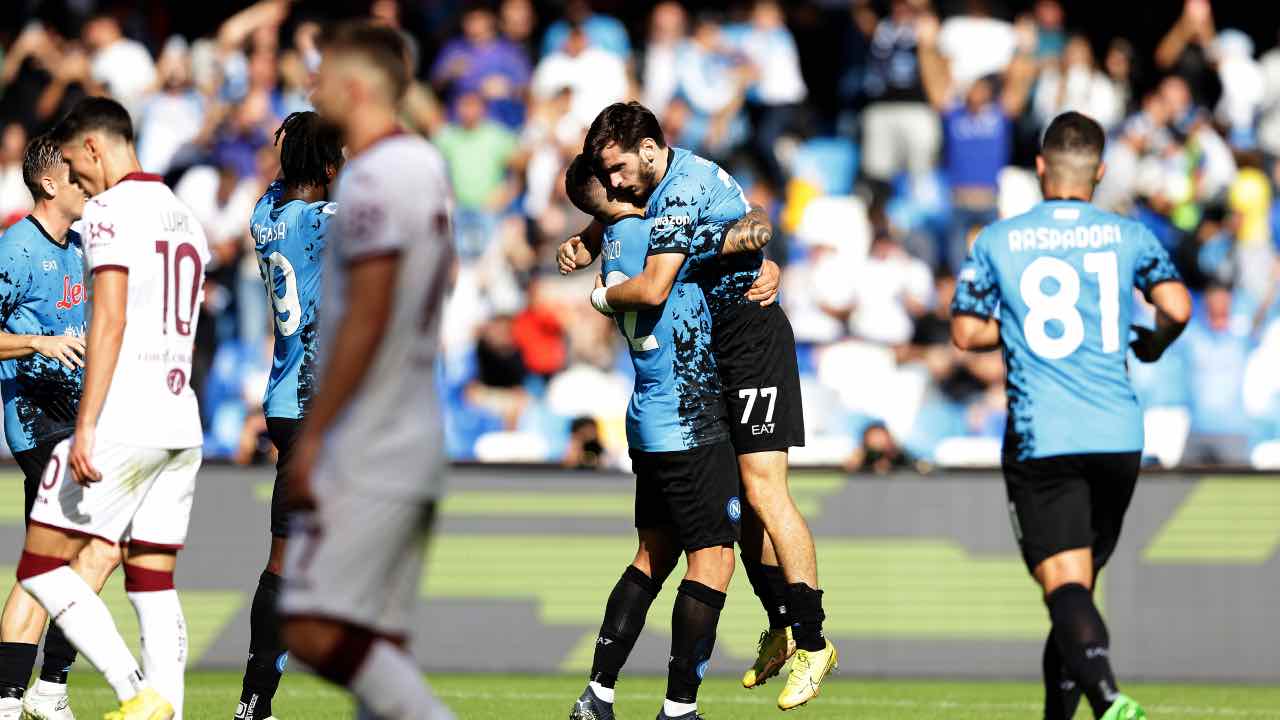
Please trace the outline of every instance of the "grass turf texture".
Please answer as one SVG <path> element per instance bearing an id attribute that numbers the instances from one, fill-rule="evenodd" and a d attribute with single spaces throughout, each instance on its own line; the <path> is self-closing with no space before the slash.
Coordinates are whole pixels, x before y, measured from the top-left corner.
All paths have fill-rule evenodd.
<path id="1" fill-rule="evenodd" d="M 805 707 L 785 714 L 786 718 L 853 718 L 876 720 L 934 718 L 944 720 L 1022 720 L 1040 716 L 1041 689 L 1038 683 L 854 680 L 835 677 L 826 682 L 822 696 Z M 523 720 L 564 718 L 585 684 L 581 676 L 482 675 L 435 675 L 429 677 L 434 688 L 462 720 Z M 1241 720 L 1280 718 L 1280 687 L 1181 685 L 1129 683 L 1123 689 L 1143 702 L 1153 718 L 1229 718 Z M 355 714 L 346 694 L 306 674 L 287 674 L 272 709 L 281 720 L 347 720 Z M 757 691 L 744 691 L 731 676 L 708 677 L 700 694 L 700 708 L 712 720 L 752 720 L 784 717 L 773 704 L 780 686 L 776 679 Z M 187 675 L 187 720 L 225 720 L 233 715 L 239 695 L 239 672 L 195 672 Z M 657 715 L 666 679 L 657 677 L 626 677 L 620 682 L 616 708 L 621 720 L 647 720 Z M 115 706 L 113 695 L 95 672 L 76 672 L 72 679 L 73 708 L 81 719 L 97 718 Z M 1083 703 L 1077 720 L 1091 717 Z"/>

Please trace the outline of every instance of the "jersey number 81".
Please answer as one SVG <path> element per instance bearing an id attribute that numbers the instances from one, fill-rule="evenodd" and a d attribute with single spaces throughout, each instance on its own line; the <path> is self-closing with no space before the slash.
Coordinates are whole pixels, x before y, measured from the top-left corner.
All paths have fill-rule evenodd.
<path id="1" fill-rule="evenodd" d="M 1023 324 L 1023 332 L 1030 350 L 1047 359 L 1056 360 L 1069 356 L 1083 343 L 1085 335 L 1084 320 L 1077 306 L 1081 291 L 1081 277 L 1072 265 L 1056 257 L 1039 257 L 1024 270 L 1019 283 L 1021 296 L 1028 308 Z M 1120 304 L 1117 256 L 1115 252 L 1085 253 L 1083 260 L 1084 272 L 1098 276 L 1098 304 L 1101 326 L 1102 351 L 1107 354 L 1120 350 L 1119 314 Z M 1049 277 L 1058 283 L 1058 290 L 1052 294 L 1045 293 L 1041 285 Z M 1047 328 L 1049 321 L 1057 321 L 1063 330 L 1056 338 L 1049 335 Z"/>

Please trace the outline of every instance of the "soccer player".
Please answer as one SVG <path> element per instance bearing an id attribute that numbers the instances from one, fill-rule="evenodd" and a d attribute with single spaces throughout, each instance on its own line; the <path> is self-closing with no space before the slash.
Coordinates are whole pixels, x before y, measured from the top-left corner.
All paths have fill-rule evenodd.
<path id="1" fill-rule="evenodd" d="M 279 454 L 271 504 L 270 532 L 272 537 L 267 566 L 260 576 L 251 608 L 251 638 L 241 696 L 235 717 L 239 720 L 272 720 L 271 703 L 288 659 L 280 637 L 277 609 L 288 526 L 285 504 L 287 489 L 286 474 L 294 439 L 315 389 L 315 380 L 322 259 L 328 228 L 338 205 L 328 201 L 330 185 L 343 163 L 341 139 L 336 128 L 323 122 L 315 112 L 307 111 L 288 115 L 274 136 L 280 146 L 282 178 L 272 183 L 255 208 L 249 225 L 274 318 L 274 359 L 264 402 L 268 433 Z"/>
<path id="2" fill-rule="evenodd" d="M 444 482 L 443 430 L 434 374 L 443 301 L 453 268 L 450 219 L 452 201 L 443 158 L 424 138 L 399 133 L 396 113 L 409 81 L 406 44 L 401 33 L 383 26 L 344 23 L 325 32 L 314 102 L 322 117 L 340 127 L 349 157 L 337 181 L 338 211 L 324 256 L 319 389 L 309 405 L 288 470 L 292 502 L 309 511 L 298 517 L 286 551 L 285 586 L 281 602 L 286 647 L 323 677 L 354 692 L 365 715 L 391 720 L 453 717 L 429 691 L 412 656 L 405 648 L 422 571 L 424 549 Z"/>
<path id="3" fill-rule="evenodd" d="M 185 623 L 173 580 L 177 552 L 185 540 L 201 453 L 202 433 L 196 397 L 188 384 L 194 335 L 209 250 L 198 221 L 157 177 L 140 172 L 129 114 L 117 101 L 91 96 L 77 103 L 51 132 L 77 183 L 91 197 L 82 215 L 92 307 L 87 338 L 83 390 L 73 435 L 56 445 L 33 508 L 17 576 L 79 650 L 106 678 L 122 705 L 108 720 L 161 719 L 181 716 L 187 643 Z M 103 601 L 67 564 L 92 537 L 125 545 L 125 588 L 140 620 L 145 676 L 118 632 Z"/>
<path id="4" fill-rule="evenodd" d="M 745 687 L 756 688 L 781 670 L 790 656 L 796 657 L 786 684 L 777 698 L 780 709 L 792 709 L 817 696 L 823 679 L 837 666 L 837 651 L 821 632 L 824 619 L 813 538 L 787 489 L 788 449 L 805 443 L 795 339 L 787 318 L 779 306 L 754 302 L 747 292 L 760 269 L 762 237 L 755 252 L 727 255 L 699 276 L 713 317 L 713 345 L 728 409 L 733 443 L 750 512 L 743 522 L 743 564 L 769 619 L 770 629 L 761 635 L 757 660 L 741 679 Z M 662 299 L 688 256 L 707 251 L 694 244 L 701 224 L 739 218 L 750 208 L 737 181 L 714 163 L 681 149 L 667 146 L 660 125 L 650 110 L 635 102 L 610 105 L 597 116 L 583 144 L 613 192 L 634 198 L 654 221 L 645 272 L 616 287 L 596 289 L 591 300 L 596 308 L 651 306 Z M 579 265 L 594 254 L 588 245 L 561 246 L 561 265 Z"/>
<path id="5" fill-rule="evenodd" d="M 69 171 L 57 146 L 45 135 L 31 139 L 24 153 L 23 176 L 35 202 L 32 213 L 0 236 L 0 349 L 0 389 L 3 393 L 6 439 L 24 475 L 25 517 L 30 515 L 44 470 L 56 444 L 72 433 L 81 390 L 87 294 L 83 279 L 83 256 L 80 235 L 70 228 L 82 215 L 86 198 L 84 192 L 70 181 Z M 17 720 L 23 711 L 29 718 L 65 720 L 72 718 L 67 697 L 67 676 L 76 652 L 56 624 L 49 627 L 40 677 L 35 686 L 26 692 L 46 618 L 43 608 L 15 582 L 0 623 L 0 720 Z M 91 585 L 99 590 L 119 560 L 119 551 L 112 545 L 95 540 L 73 563 Z"/>
<path id="6" fill-rule="evenodd" d="M 1190 298 L 1169 258 L 1152 234 L 1136 221 L 1096 209 L 1089 203 L 1105 169 L 1101 161 L 1105 137 L 1101 126 L 1084 115 L 1070 111 L 1055 118 L 1046 131 L 1036 164 L 1045 201 L 1025 214 L 990 225 L 978 235 L 960 276 L 952 306 L 952 337 L 958 348 L 975 351 L 1004 349 L 1009 411 L 1002 462 L 1014 531 L 1027 567 L 1042 588 L 1052 623 L 1043 658 L 1046 720 L 1072 719 L 1082 692 L 1097 718 L 1129 720 L 1146 717 L 1139 703 L 1120 693 L 1110 664 L 1108 630 L 1091 596 L 1096 577 L 1114 551 L 1137 480 L 1144 439 L 1143 414 L 1127 376 L 1127 349 L 1143 362 L 1154 362 L 1183 330 L 1191 311 Z M 1135 339 L 1127 344 L 1136 288 L 1156 307 L 1155 329 L 1134 326 Z"/>
<path id="7" fill-rule="evenodd" d="M 570 720 L 612 720 L 616 679 L 642 629 L 651 603 L 684 551 L 688 567 L 674 606 L 667 692 L 658 720 L 698 718 L 696 694 L 713 648 L 717 624 L 734 564 L 732 545 L 738 536 L 741 513 L 738 476 L 719 378 L 711 348 L 711 316 L 702 289 L 692 280 L 696 267 L 691 263 L 661 303 L 614 316 L 627 343 L 637 377 L 627 413 L 627 435 L 636 478 L 635 524 L 639 537 L 637 554 L 610 594 L 595 651 L 589 684 L 571 712 Z M 566 173 L 566 191 L 573 204 L 604 225 L 600 283 L 616 285 L 644 271 L 654 219 L 644 217 L 644 208 L 621 199 L 611 199 L 593 172 L 589 158 L 579 154 Z M 753 236 L 753 222 L 711 224 L 704 231 L 716 237 L 706 243 L 726 252 L 741 251 L 744 238 Z"/>

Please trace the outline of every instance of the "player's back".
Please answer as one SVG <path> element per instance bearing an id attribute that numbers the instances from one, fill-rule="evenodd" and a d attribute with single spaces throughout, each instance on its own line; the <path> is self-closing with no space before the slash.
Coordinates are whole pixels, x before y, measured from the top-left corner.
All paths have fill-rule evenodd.
<path id="1" fill-rule="evenodd" d="M 264 412 L 267 417 L 298 419 L 303 415 L 314 393 L 318 342 L 318 321 L 322 272 L 322 259 L 329 223 L 337 207 L 336 203 L 296 200 L 280 203 L 284 185 L 278 181 L 271 185 L 255 207 L 250 223 L 259 265 L 273 312 L 274 349 L 272 369 L 264 400 Z"/>
<path id="2" fill-rule="evenodd" d="M 1167 255 L 1149 231 L 1136 222 L 1078 201 L 1049 201 L 1024 214 L 993 224 L 980 234 L 958 284 L 953 311 L 999 317 L 1006 362 L 1009 405 L 1006 453 L 1019 459 L 1081 453 L 1134 451 L 1143 449 L 1143 415 L 1127 375 L 1128 342 L 1135 287 L 1145 293 L 1161 281 L 1179 279 Z"/>
<path id="3" fill-rule="evenodd" d="M 663 305 L 641 311 L 618 312 L 614 319 L 627 342 L 635 371 L 635 383 L 627 414 L 628 443 L 632 449 L 647 452 L 666 452 L 684 450 L 724 440 L 728 437 L 719 378 L 711 348 L 711 319 L 702 290 L 694 283 L 677 279 Z M 619 284 L 643 271 L 648 254 L 650 232 L 654 220 L 630 216 L 607 226 L 602 243 L 602 274 L 607 285 Z"/>
<path id="4" fill-rule="evenodd" d="M 87 243 L 87 266 L 94 275 L 105 270 L 127 271 L 126 321 L 117 363 L 98 424 L 98 436 L 128 445 L 172 449 L 196 447 L 203 443 L 197 399 L 190 386 L 192 351 L 199 310 L 203 300 L 204 269 L 210 257 L 204 232 L 192 213 L 157 176 L 135 172 L 86 203 L 83 220 Z"/>
<path id="5" fill-rule="evenodd" d="M 364 485 L 373 492 L 432 497 L 442 491 L 440 473 L 432 471 L 442 460 L 442 423 L 434 373 L 445 296 L 454 266 L 450 216 L 453 202 L 443 158 L 429 142 L 417 136 L 399 135 L 382 140 L 348 161 L 338 179 L 336 201 L 340 207 L 325 255 L 321 326 L 321 358 L 343 349 L 334 346 L 337 327 L 344 314 L 350 267 L 366 260 L 393 255 L 400 259 L 388 323 L 364 382 L 330 435 L 335 453 L 349 452 L 354 457 L 377 457 L 382 464 L 376 473 L 365 471 L 342 480 Z"/>

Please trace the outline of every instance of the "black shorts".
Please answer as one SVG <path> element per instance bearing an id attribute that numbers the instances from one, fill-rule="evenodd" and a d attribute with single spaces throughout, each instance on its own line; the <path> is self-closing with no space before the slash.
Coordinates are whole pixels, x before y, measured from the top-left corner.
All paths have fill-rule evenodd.
<path id="1" fill-rule="evenodd" d="M 737 459 L 731 444 L 724 441 L 687 450 L 670 452 L 630 451 L 636 478 L 635 523 L 637 530 L 672 526 L 685 550 L 692 551 L 710 547 L 733 544 L 738 540 L 741 511 L 740 486 Z"/>
<path id="2" fill-rule="evenodd" d="M 1063 551 L 1081 548 L 1092 548 L 1095 572 L 1104 566 L 1116 548 L 1125 515 L 1136 486 L 1141 460 L 1141 452 L 1064 455 L 1020 461 L 1007 457 L 1002 462 L 1013 529 L 1028 569 L 1032 571 L 1044 560 Z"/>
<path id="3" fill-rule="evenodd" d="M 805 445 L 803 411 L 794 334 L 786 315 L 777 304 L 762 308 L 758 303 L 746 303 L 720 319 L 713 329 L 713 350 L 724 390 L 732 443 L 738 455 Z"/>
<path id="4" fill-rule="evenodd" d="M 30 449 L 14 453 L 14 458 L 24 475 L 24 498 L 25 504 L 24 523 L 29 519 L 45 469 L 57 444 L 63 440 L 66 436 L 41 443 Z"/>
<path id="5" fill-rule="evenodd" d="M 288 514 L 286 509 L 287 489 L 286 467 L 291 457 L 294 442 L 299 431 L 302 421 L 298 419 L 277 418 L 267 417 L 268 434 L 278 453 L 276 468 L 276 475 L 272 494 L 270 516 L 270 532 L 273 537 L 284 538 L 288 536 L 289 526 Z"/>

